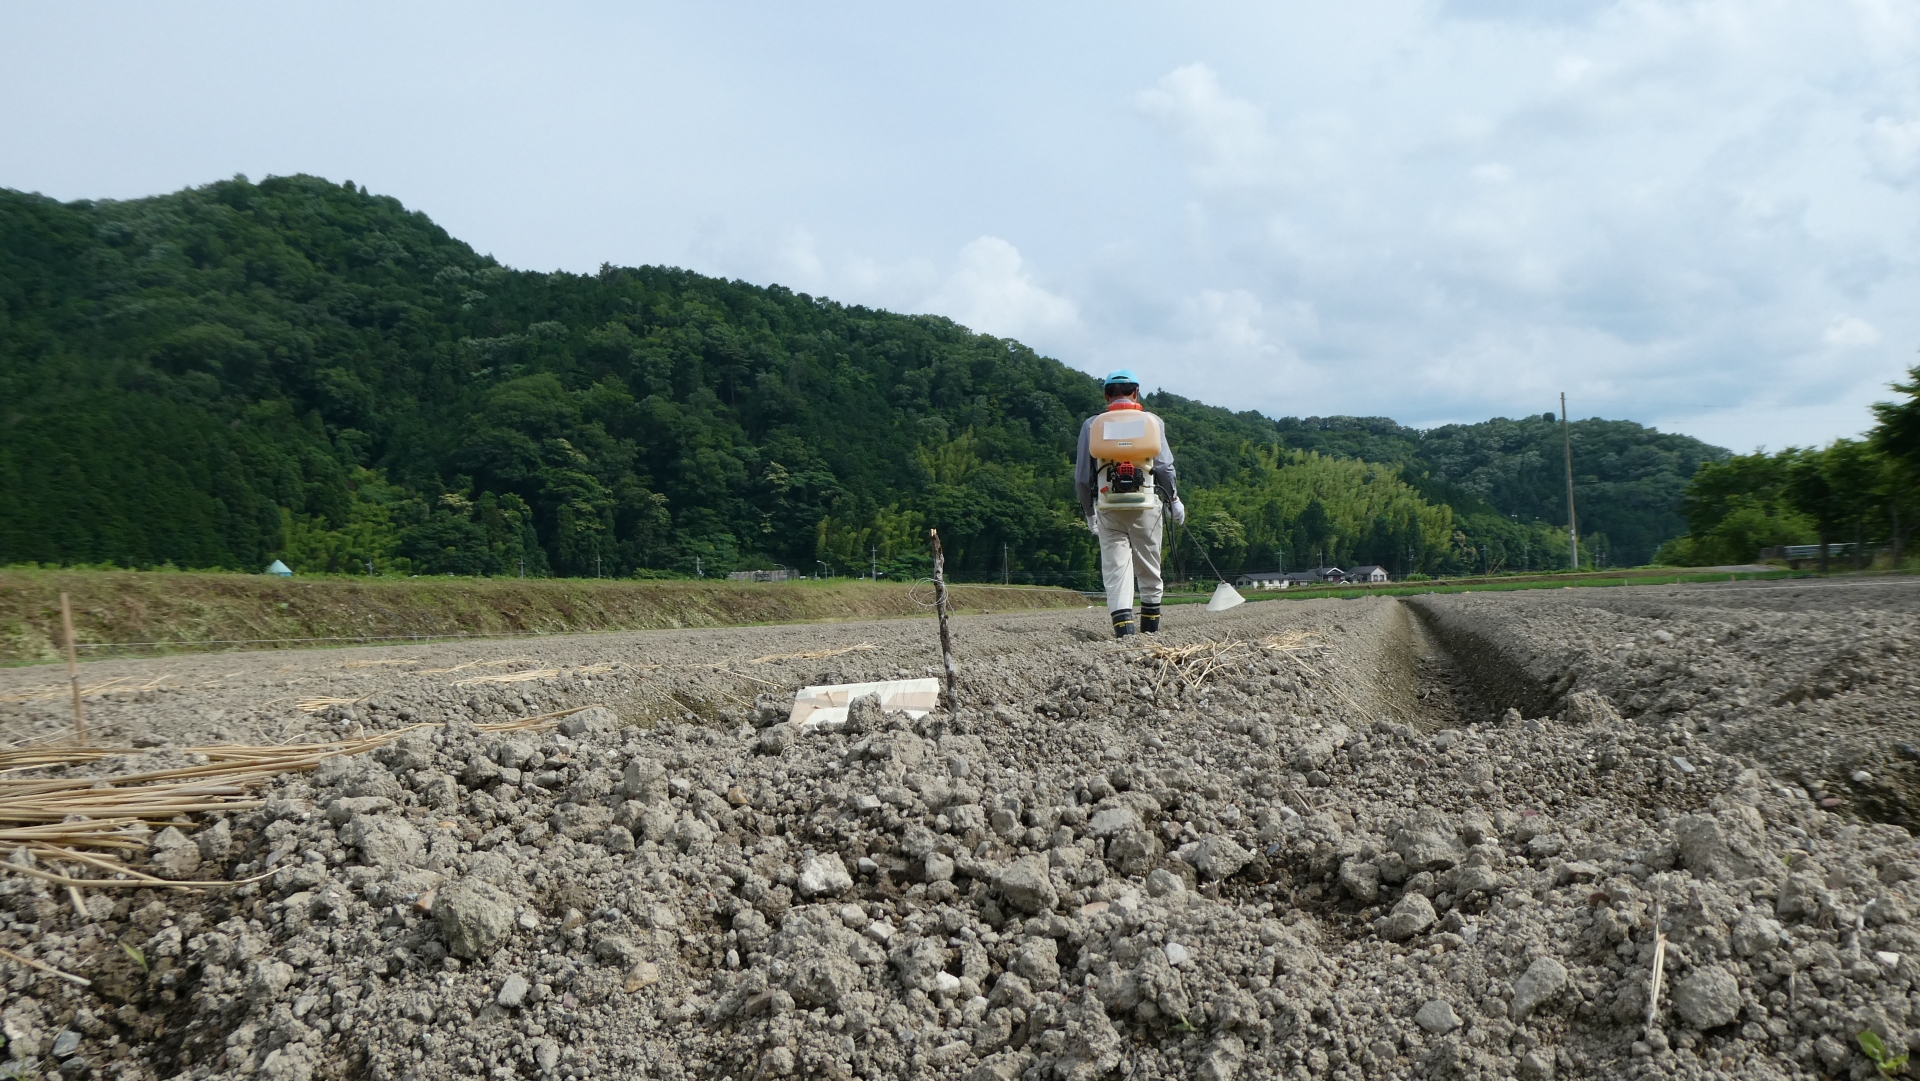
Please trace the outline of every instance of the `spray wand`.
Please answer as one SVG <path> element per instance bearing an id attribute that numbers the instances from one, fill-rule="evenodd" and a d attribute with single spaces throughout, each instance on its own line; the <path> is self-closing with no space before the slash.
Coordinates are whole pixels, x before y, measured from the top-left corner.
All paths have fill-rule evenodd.
<path id="1" fill-rule="evenodd" d="M 1218 584 L 1207 605 L 1207 610 L 1211 612 L 1222 611 L 1242 603 L 1246 600 L 1226 581 L 1212 561 L 1206 546 L 1195 541 L 1195 546 L 1200 549 L 1210 568 L 1215 574 Z M 1180 530 L 1191 542 L 1193 539 L 1184 522 L 1180 526 Z"/>

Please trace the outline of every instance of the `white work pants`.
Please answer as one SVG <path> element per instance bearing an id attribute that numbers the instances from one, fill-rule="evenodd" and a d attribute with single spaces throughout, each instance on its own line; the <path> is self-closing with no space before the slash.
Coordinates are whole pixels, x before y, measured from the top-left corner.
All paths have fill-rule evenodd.
<path id="1" fill-rule="evenodd" d="M 1102 576 L 1109 612 L 1133 608 L 1135 578 L 1138 578 L 1140 600 L 1147 604 L 1159 604 L 1163 598 L 1164 585 L 1161 570 L 1161 534 L 1162 506 L 1156 502 L 1139 510 L 1118 510 L 1096 509 L 1095 518 L 1100 547 Z"/>

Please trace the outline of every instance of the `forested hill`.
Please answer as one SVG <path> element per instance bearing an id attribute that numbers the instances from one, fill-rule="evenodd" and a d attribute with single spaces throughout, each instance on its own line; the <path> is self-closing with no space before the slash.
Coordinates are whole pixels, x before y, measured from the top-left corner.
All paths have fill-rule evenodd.
<path id="1" fill-rule="evenodd" d="M 1423 431 L 1404 427 L 1386 418 L 1283 418 L 1275 423 L 1279 440 L 1292 448 L 1404 465 L 1424 495 L 1467 512 L 1493 512 L 1520 521 L 1565 522 L 1565 481 L 1562 427 L 1553 413 L 1448 425 Z M 1685 435 L 1662 433 L 1633 422 L 1595 419 L 1573 421 L 1570 433 L 1581 531 L 1611 551 L 1613 565 L 1646 563 L 1661 543 L 1687 531 L 1683 492 L 1700 463 L 1725 460 L 1730 452 Z"/>
<path id="2" fill-rule="evenodd" d="M 1036 581 L 1085 580 L 1093 552 L 1069 495 L 1067 461 L 1080 419 L 1100 404 L 1094 380 L 1011 341 L 974 334 L 942 318 L 902 316 L 665 268 L 605 268 L 597 275 L 513 271 L 471 250 L 419 213 L 350 185 L 301 176 L 250 183 L 243 178 L 140 201 L 66 203 L 0 190 L 0 561 L 255 568 L 280 557 L 298 569 L 568 575 L 705 572 L 774 564 L 847 573 L 877 559 L 904 572 L 917 564 L 926 525 L 938 526 L 961 575 Z M 1151 404 L 1171 418 L 1200 537 L 1226 569 L 1275 559 L 1381 561 L 1400 571 L 1553 565 L 1552 534 L 1531 520 L 1562 521 L 1550 426 L 1538 418 L 1417 432 L 1378 420 L 1273 420 L 1160 395 Z M 1682 531 L 1677 488 L 1713 447 L 1619 422 L 1576 423 L 1586 530 L 1611 533 L 1617 562 L 1644 560 L 1654 544 Z"/>

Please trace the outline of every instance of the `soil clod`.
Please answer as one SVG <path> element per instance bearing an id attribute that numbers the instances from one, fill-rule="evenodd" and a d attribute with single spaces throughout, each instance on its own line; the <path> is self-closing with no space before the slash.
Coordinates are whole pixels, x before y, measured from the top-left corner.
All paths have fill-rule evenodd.
<path id="1" fill-rule="evenodd" d="M 153 738 L 151 749 L 16 749 L 0 792 L 8 857 L 0 878 L 0 1019 L 15 1072 L 126 1078 L 727 1078 L 1772 1077 L 1871 1076 L 1859 1032 L 1903 1054 L 1920 1019 L 1920 850 L 1908 832 L 1920 730 L 1912 677 L 1915 590 L 1894 582 L 1873 593 L 1801 588 L 1598 591 L 1249 604 L 1215 616 L 1173 608 L 1151 649 L 1060 632 L 1099 629 L 1099 611 L 957 620 L 961 709 L 915 717 L 863 698 L 842 725 L 802 729 L 785 718 L 799 688 L 931 676 L 939 655 L 927 627 L 863 625 L 690 632 L 358 652 L 109 662 L 86 682 L 199 689 L 89 702 L 101 726 Z M 66 727 L 58 699 L 4 698 L 4 720 L 22 738 Z"/>

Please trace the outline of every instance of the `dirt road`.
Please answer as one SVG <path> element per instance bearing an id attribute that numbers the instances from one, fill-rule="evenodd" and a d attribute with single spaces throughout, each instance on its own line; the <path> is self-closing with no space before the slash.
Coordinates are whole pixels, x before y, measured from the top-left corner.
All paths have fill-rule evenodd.
<path id="1" fill-rule="evenodd" d="M 1102 611 L 970 617 L 959 622 L 963 711 L 916 720 L 857 709 L 850 731 L 798 731 L 782 722 L 796 687 L 935 672 L 932 625 L 900 622 L 583 636 L 485 644 L 104 662 L 85 667 L 95 728 L 153 752 L 12 777 L 100 777 L 196 759 L 192 746 L 219 741 L 314 743 L 430 724 L 383 748 L 275 780 L 262 807 L 197 815 L 184 831 L 150 834 L 128 871 L 254 883 L 185 894 L 145 888 L 67 890 L 43 877 L 0 877 L 0 946 L 94 981 L 88 989 L 5 962 L 7 1055 L 21 1067 L 76 1076 L 858 1078 L 1867 1076 L 1862 1030 L 1902 1054 L 1915 1019 L 1919 858 L 1905 824 L 1920 718 L 1914 714 L 1915 586 L 1891 581 L 1267 602 L 1216 615 L 1175 608 L 1158 642 L 1110 643 Z M 13 739 L 51 735 L 69 722 L 58 670 L 0 671 L 0 717 Z M 554 727 L 489 733 L 481 725 L 598 703 Z M 1649 1014 L 1656 955 L 1665 986 Z"/>

